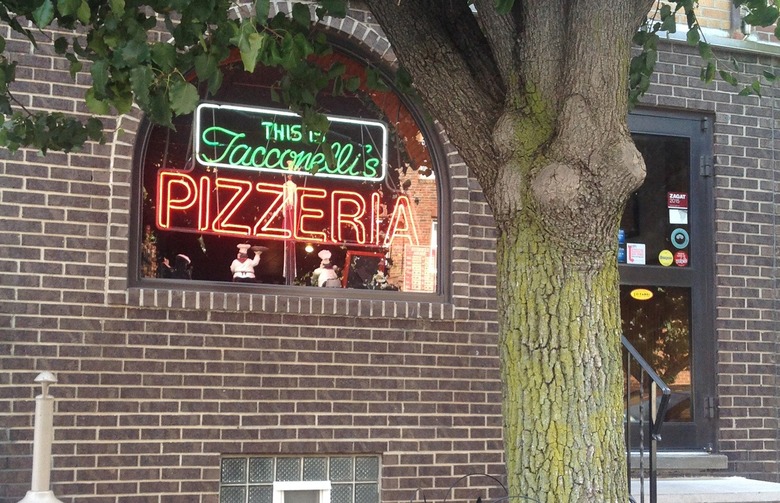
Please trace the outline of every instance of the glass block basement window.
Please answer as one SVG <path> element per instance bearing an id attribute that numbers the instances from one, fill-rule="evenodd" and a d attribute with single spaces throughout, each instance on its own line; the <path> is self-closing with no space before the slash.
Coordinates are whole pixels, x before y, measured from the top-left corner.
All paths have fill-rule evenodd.
<path id="1" fill-rule="evenodd" d="M 299 502 L 330 503 L 379 503 L 379 457 L 360 456 L 356 457 L 335 456 L 337 457 L 231 457 L 222 459 L 221 468 L 220 503 L 295 503 Z M 296 490 L 294 482 L 301 482 L 300 488 L 313 487 L 310 483 L 330 481 L 329 499 L 324 495 L 328 493 L 312 490 Z"/>

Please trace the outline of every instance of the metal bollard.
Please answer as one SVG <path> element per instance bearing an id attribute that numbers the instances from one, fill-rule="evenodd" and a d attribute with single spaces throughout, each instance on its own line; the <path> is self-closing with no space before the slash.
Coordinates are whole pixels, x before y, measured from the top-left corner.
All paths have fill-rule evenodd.
<path id="1" fill-rule="evenodd" d="M 42 389 L 42 394 L 36 397 L 33 449 L 33 460 L 31 489 L 19 503 L 63 503 L 50 491 L 51 452 L 53 437 L 53 410 L 54 400 L 52 396 L 48 395 L 48 386 L 58 381 L 52 372 L 42 372 L 35 378 L 35 382 L 41 383 Z"/>

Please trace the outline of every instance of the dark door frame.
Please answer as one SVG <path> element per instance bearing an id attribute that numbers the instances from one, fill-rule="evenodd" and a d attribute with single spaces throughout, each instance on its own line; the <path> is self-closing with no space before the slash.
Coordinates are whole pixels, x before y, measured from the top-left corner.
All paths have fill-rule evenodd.
<path id="1" fill-rule="evenodd" d="M 659 449 L 713 450 L 716 446 L 717 422 L 717 394 L 715 313 L 714 309 L 715 261 L 714 197 L 712 116 L 704 114 L 650 110 L 640 110 L 629 115 L 629 123 L 631 133 L 689 138 L 690 148 L 690 194 L 689 227 L 692 231 L 691 248 L 691 267 L 646 266 L 636 267 L 619 265 L 621 285 L 657 285 L 691 287 L 691 333 L 693 421 L 684 423 L 673 422 L 665 423 Z"/>

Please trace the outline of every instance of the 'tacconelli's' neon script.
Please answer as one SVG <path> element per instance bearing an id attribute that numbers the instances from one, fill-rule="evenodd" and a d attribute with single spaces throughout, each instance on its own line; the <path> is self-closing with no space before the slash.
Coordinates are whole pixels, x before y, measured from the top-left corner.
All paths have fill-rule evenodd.
<path id="1" fill-rule="evenodd" d="M 351 244 L 389 248 L 395 239 L 406 239 L 413 245 L 419 244 L 412 204 L 406 195 L 397 195 L 393 208 L 385 212 L 382 207 L 382 194 L 378 191 L 363 194 L 352 191 L 297 186 L 294 182 L 276 183 L 254 182 L 237 178 L 201 176 L 194 177 L 187 173 L 169 170 L 158 171 L 156 215 L 158 229 L 237 236 L 252 236 L 274 240 L 294 239 L 333 244 Z"/>
<path id="2" fill-rule="evenodd" d="M 330 130 L 325 137 L 316 132 L 304 132 L 299 116 L 289 111 L 262 108 L 204 103 L 197 107 L 194 131 L 197 162 L 207 166 L 275 172 L 290 171 L 297 175 L 310 175 L 366 181 L 380 181 L 386 176 L 387 128 L 383 123 L 376 121 L 329 116 Z M 329 162 L 320 146 L 327 142 L 334 156 Z"/>

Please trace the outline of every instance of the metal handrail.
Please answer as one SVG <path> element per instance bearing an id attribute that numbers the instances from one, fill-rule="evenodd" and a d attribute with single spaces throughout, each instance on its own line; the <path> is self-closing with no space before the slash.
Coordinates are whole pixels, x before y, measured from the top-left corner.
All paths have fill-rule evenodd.
<path id="1" fill-rule="evenodd" d="M 644 503 L 644 448 L 645 444 L 643 424 L 645 420 L 644 403 L 645 374 L 651 380 L 650 384 L 649 403 L 650 407 L 647 431 L 648 435 L 649 451 L 648 465 L 649 479 L 649 495 L 650 503 L 657 503 L 657 444 L 661 439 L 660 433 L 671 395 L 671 390 L 650 366 L 647 362 L 628 340 L 625 336 L 621 336 L 622 343 L 628 354 L 626 358 L 625 407 L 625 432 L 627 472 L 629 494 L 631 490 L 631 420 L 630 416 L 631 380 L 632 374 L 631 363 L 632 359 L 638 364 L 641 370 L 639 378 L 639 429 L 640 434 L 639 451 L 639 475 L 640 497 L 639 503 Z M 661 391 L 662 395 L 659 403 L 657 403 L 657 390 Z"/>

